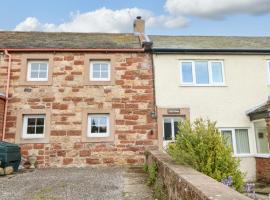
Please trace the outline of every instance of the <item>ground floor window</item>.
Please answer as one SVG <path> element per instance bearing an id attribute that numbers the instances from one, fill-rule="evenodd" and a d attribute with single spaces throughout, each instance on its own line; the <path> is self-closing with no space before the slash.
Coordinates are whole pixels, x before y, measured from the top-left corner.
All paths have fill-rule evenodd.
<path id="1" fill-rule="evenodd" d="M 110 136 L 109 123 L 110 125 L 109 118 L 109 114 L 93 114 L 95 115 L 89 114 L 88 117 L 88 129 L 87 133 L 88 137 L 108 137 Z"/>
<path id="2" fill-rule="evenodd" d="M 45 115 L 23 115 L 23 135 L 22 133 L 23 138 L 29 139 L 34 138 L 42 138 L 44 137 L 45 129 Z"/>
<path id="3" fill-rule="evenodd" d="M 178 132 L 178 123 L 182 121 L 182 119 L 181 117 L 173 116 L 175 117 L 167 116 L 165 117 L 163 117 L 163 140 L 166 141 L 174 141 Z"/>
<path id="4" fill-rule="evenodd" d="M 263 120 L 256 121 L 254 122 L 255 136 L 256 140 L 257 152 L 259 154 L 269 154 L 269 147 L 268 136 L 268 132 L 264 118 Z"/>
<path id="5" fill-rule="evenodd" d="M 226 143 L 231 146 L 234 154 L 237 155 L 246 154 L 250 154 L 250 150 L 249 139 L 248 129 L 244 129 L 242 128 L 240 129 L 220 129 L 222 135 Z"/>

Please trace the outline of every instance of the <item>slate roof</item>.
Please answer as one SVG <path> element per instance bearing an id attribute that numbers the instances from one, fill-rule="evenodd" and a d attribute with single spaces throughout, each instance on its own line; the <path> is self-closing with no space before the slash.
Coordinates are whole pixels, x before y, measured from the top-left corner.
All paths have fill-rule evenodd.
<path id="1" fill-rule="evenodd" d="M 118 34 L 112 33 L 78 33 L 56 32 L 20 32 L 4 31 L 0 31 L 0 49 L 8 48 L 9 49 L 20 49 L 31 48 L 29 49 L 47 48 L 74 49 L 96 49 L 100 48 L 107 49 L 135 49 L 142 48 L 138 37 L 133 34 L 129 33 Z"/>
<path id="2" fill-rule="evenodd" d="M 227 36 L 169 36 L 153 35 L 149 35 L 150 39 L 153 43 L 153 49 L 168 49 L 191 50 L 245 50 L 270 50 L 270 37 L 249 37 Z"/>

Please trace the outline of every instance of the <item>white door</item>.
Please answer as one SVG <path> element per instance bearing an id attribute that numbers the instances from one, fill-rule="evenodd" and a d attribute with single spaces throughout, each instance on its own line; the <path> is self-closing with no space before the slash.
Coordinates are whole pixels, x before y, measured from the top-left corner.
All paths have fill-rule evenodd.
<path id="1" fill-rule="evenodd" d="M 163 117 L 163 148 L 166 149 L 169 143 L 174 142 L 177 134 L 178 132 L 178 123 L 183 120 L 183 118 L 175 116 L 171 117 L 172 116 L 165 116 L 167 117 Z"/>

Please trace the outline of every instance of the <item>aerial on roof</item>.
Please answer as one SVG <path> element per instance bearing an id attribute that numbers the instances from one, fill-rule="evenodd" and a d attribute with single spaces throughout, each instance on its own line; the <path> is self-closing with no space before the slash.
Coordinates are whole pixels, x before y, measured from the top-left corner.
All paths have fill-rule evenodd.
<path id="1" fill-rule="evenodd" d="M 169 49 L 190 50 L 270 50 L 270 37 L 249 37 L 227 36 L 167 36 L 151 35 L 150 38 L 153 43 L 153 49 Z"/>
<path id="2" fill-rule="evenodd" d="M 59 32 L 55 33 L 47 32 L 18 32 L 0 31 L 0 49 L 37 49 L 41 48 L 46 49 L 105 49 L 137 49 L 142 48 L 138 37 L 133 34 L 125 33 L 121 34 L 109 33 L 67 33 Z"/>

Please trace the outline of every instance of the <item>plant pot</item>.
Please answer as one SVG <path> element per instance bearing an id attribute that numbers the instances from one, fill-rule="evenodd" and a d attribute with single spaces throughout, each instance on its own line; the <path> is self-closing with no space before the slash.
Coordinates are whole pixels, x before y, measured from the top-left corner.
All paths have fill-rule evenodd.
<path id="1" fill-rule="evenodd" d="M 29 156 L 28 159 L 29 163 L 31 164 L 30 169 L 34 169 L 35 168 L 35 164 L 37 160 L 37 158 L 35 154 L 33 154 Z"/>

